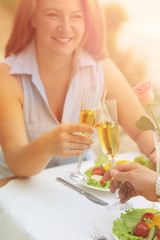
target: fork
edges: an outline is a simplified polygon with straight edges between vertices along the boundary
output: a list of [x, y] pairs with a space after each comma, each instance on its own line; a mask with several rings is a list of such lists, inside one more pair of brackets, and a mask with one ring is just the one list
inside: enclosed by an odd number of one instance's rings
[[93, 238], [95, 240], [107, 240], [107, 239], [104, 235], [102, 231], [96, 222], [92, 222], [88, 224]]

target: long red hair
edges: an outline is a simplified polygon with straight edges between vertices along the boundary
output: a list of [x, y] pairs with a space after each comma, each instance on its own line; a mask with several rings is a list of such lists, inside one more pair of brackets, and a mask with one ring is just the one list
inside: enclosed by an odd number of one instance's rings
[[37, 0], [20, 0], [17, 6], [17, 7], [13, 24], [12, 30], [8, 41], [5, 50], [5, 57], [15, 53], [16, 54], [18, 53], [25, 48], [26, 45], [33, 39], [34, 35], [34, 29], [31, 25], [31, 19], [36, 9]]
[[[103, 10], [98, 0], [81, 0], [81, 1], [85, 16], [85, 33], [81, 44], [77, 50], [76, 56], [83, 47], [86, 50], [97, 60], [105, 58], [107, 52], [105, 46], [105, 23], [104, 19]], [[36, 10], [38, 0], [20, 0], [17, 7], [14, 20], [12, 31], [6, 46], [5, 53], [5, 57], [6, 57], [12, 54], [16, 54], [23, 50], [26, 46], [33, 38], [35, 34], [35, 31], [31, 24], [31, 20]]]

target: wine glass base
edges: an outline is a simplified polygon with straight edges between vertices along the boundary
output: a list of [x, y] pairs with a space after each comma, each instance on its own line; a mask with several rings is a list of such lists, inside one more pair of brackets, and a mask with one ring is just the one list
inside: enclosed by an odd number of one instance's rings
[[72, 183], [77, 184], [83, 183], [86, 179], [86, 175], [77, 170], [76, 171], [72, 171], [65, 173], [64, 178], [65, 176], [65, 179]]
[[131, 202], [127, 202], [124, 204], [122, 204], [118, 201], [120, 200], [116, 200], [114, 201], [108, 205], [106, 207], [107, 210], [110, 211], [124, 210], [129, 209], [132, 207], [133, 207], [133, 203]]

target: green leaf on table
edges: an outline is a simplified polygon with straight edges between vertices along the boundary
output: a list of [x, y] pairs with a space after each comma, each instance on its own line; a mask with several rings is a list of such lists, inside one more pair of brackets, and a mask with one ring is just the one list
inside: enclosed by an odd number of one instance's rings
[[138, 120], [137, 120], [135, 124], [138, 129], [139, 127], [139, 129], [144, 131], [151, 130], [155, 130], [155, 127], [151, 120], [145, 116], [143, 116]]

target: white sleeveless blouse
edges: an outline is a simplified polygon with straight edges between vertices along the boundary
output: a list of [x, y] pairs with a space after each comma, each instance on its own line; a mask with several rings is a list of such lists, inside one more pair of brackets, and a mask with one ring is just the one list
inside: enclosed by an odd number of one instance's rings
[[[80, 110], [84, 85], [89, 82], [92, 81], [101, 86], [104, 86], [103, 65], [101, 61], [97, 62], [86, 52], [82, 51], [79, 56], [78, 59], [66, 96], [64, 106], [61, 123], [60, 123], [51, 111], [46, 95], [44, 87], [40, 77], [37, 63], [35, 47], [33, 40], [22, 52], [17, 55], [12, 55], [2, 61], [10, 66], [10, 75], [16, 75], [22, 87], [24, 95], [24, 99], [23, 112], [26, 131], [28, 137], [28, 141], [30, 142], [50, 130], [56, 127], [60, 124], [64, 122], [78, 123], [79, 121]], [[77, 157], [68, 158], [66, 159], [53, 157], [48, 167], [54, 166], [62, 164], [66, 164], [77, 160]], [[90, 150], [89, 149], [86, 153], [86, 158], [92, 158]], [[87, 152], [90, 152], [88, 155]]]

